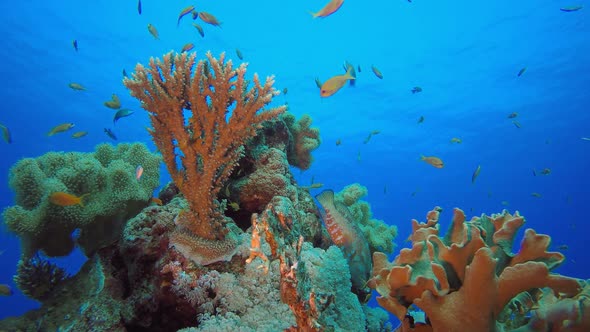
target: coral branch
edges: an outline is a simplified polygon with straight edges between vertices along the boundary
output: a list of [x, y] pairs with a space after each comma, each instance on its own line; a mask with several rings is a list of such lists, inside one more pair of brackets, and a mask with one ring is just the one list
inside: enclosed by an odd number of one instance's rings
[[186, 213], [179, 221], [194, 234], [205, 239], [216, 240], [223, 238], [225, 233], [221, 226], [223, 217], [215, 198], [241, 156], [245, 141], [255, 136], [262, 123], [276, 117], [285, 110], [284, 106], [263, 110], [278, 93], [273, 87], [274, 79], [269, 76], [263, 85], [255, 73], [250, 89], [245, 78], [246, 63], [234, 68], [231, 60], [226, 61], [224, 53], [217, 59], [207, 52], [207, 60], [202, 60], [195, 64], [195, 53], [174, 54], [170, 52], [161, 60], [152, 58], [147, 68], [138, 63], [131, 79], [127, 78], [123, 82], [149, 113], [153, 128], [149, 132], [161, 152], [173, 180], [188, 202], [191, 213]]

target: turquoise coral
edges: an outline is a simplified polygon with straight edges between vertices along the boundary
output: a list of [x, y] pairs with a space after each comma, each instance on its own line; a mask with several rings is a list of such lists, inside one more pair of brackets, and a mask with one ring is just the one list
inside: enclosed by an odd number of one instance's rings
[[[148, 204], [154, 189], [159, 185], [159, 156], [149, 152], [145, 145], [138, 143], [133, 144], [122, 144], [115, 147], [107, 144], [98, 145], [94, 153], [65, 152], [51, 152], [37, 158], [27, 158], [20, 161], [10, 169], [10, 185], [16, 195], [15, 199], [16, 205], [6, 208], [3, 213], [4, 220], [9, 230], [21, 238], [24, 257], [30, 257], [40, 250], [49, 256], [66, 256], [74, 249], [75, 242], [71, 235], [74, 230], [79, 229], [80, 233], [77, 243], [87, 255], [116, 239], [125, 221], [132, 217]], [[50, 193], [63, 192], [78, 196], [89, 194], [84, 200], [84, 206], [61, 206], [53, 204], [49, 201]], [[139, 164], [145, 169], [140, 181], [135, 178], [135, 169]]]

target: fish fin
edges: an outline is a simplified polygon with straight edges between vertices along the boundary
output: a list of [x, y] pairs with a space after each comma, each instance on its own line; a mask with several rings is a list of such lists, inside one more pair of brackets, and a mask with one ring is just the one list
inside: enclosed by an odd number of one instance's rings
[[81, 207], [85, 207], [84, 202], [83, 204], [83, 200], [85, 197], [90, 195], [90, 193], [87, 193], [82, 195], [78, 198], [80, 198], [80, 202], [78, 203]]
[[312, 19], [313, 17], [314, 19], [318, 17], [318, 13], [315, 13], [311, 11], [308, 11], [308, 13], [312, 15]]
[[314, 197], [320, 202], [320, 204], [325, 208], [326, 206], [330, 207], [334, 205], [334, 191], [332, 190], [324, 190], [319, 194]]
[[336, 209], [348, 222], [352, 223], [354, 220], [354, 219], [350, 211], [347, 206], [340, 202], [335, 202], [335, 204], [334, 204]]

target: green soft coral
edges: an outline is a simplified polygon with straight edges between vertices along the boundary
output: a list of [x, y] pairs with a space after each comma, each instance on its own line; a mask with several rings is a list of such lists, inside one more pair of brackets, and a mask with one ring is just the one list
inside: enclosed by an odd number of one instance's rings
[[344, 189], [336, 194], [335, 200], [343, 203], [349, 210], [368, 241], [371, 252], [379, 251], [386, 253], [392, 253], [394, 249], [394, 245], [393, 241], [397, 235], [397, 227], [387, 225], [384, 221], [372, 218], [372, 214], [369, 203], [360, 199], [368, 194], [367, 188], [357, 183], [355, 183], [345, 187]]
[[[81, 229], [77, 243], [87, 255], [99, 248], [117, 239], [125, 221], [132, 217], [148, 204], [154, 190], [159, 184], [159, 165], [161, 158], [157, 155], [149, 152], [145, 145], [138, 143], [114, 146], [107, 144], [98, 145], [94, 153], [62, 152], [51, 152], [37, 158], [27, 158], [20, 161], [11, 168], [9, 184], [16, 194], [15, 199], [16, 205], [6, 208], [2, 214], [8, 229], [21, 238], [24, 257], [32, 257], [39, 249], [49, 256], [64, 256], [69, 254], [76, 245], [70, 234], [77, 229]], [[60, 191], [79, 196], [88, 194], [84, 199], [84, 205], [60, 206], [51, 203], [48, 198], [51, 193]], [[135, 177], [135, 168], [140, 165], [145, 169], [139, 182]]]

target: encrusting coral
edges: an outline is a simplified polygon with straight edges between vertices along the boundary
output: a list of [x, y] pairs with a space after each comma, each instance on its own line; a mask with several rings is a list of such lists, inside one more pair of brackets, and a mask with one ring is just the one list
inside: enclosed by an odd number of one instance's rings
[[186, 199], [190, 209], [177, 218], [178, 229], [172, 241], [175, 246], [200, 264], [206, 264], [230, 258], [237, 245], [236, 239], [222, 226], [227, 222], [216, 199], [243, 153], [243, 144], [255, 135], [263, 122], [275, 118], [285, 110], [284, 106], [264, 109], [279, 92], [273, 88], [274, 78], [268, 77], [263, 85], [255, 73], [251, 87], [245, 78], [246, 63], [234, 68], [231, 60], [226, 61], [224, 53], [217, 59], [207, 52], [208, 61], [195, 61], [196, 53], [174, 54], [170, 52], [161, 60], [152, 58], [148, 68], [138, 64], [131, 79], [127, 78], [123, 82], [149, 113], [153, 128], [149, 132], [162, 154], [168, 170], [174, 182]]
[[[455, 209], [452, 224], [444, 238], [438, 236], [439, 209], [428, 212], [426, 224], [412, 220], [413, 233], [410, 237], [412, 248], [402, 250], [392, 263], [388, 263], [386, 254], [376, 252], [373, 256], [374, 262], [373, 277], [368, 284], [382, 296], [377, 298], [378, 303], [403, 321], [408, 313], [408, 308], [413, 304], [424, 311], [431, 324], [432, 331], [504, 331], [502, 324], [498, 321], [502, 311], [511, 300], [521, 293], [532, 289], [548, 287], [560, 298], [573, 298], [581, 292], [583, 283], [579, 280], [549, 273], [565, 259], [559, 252], [546, 252], [550, 242], [549, 236], [536, 234], [534, 230], [527, 229], [519, 251], [515, 255], [511, 251], [516, 232], [524, 223], [524, 219], [517, 214], [513, 216], [506, 212], [500, 215], [476, 217], [465, 223], [465, 214], [459, 209]], [[587, 323], [588, 317], [584, 321], [578, 317], [578, 321], [567, 323], [573, 326]], [[565, 318], [555, 320], [548, 323], [554, 326], [561, 326]], [[576, 331], [565, 329], [552, 331]]]
[[[139, 143], [133, 144], [121, 144], [115, 147], [107, 144], [98, 145], [94, 153], [60, 152], [51, 152], [37, 158], [27, 158], [20, 161], [10, 169], [10, 185], [16, 194], [15, 201], [17, 205], [6, 208], [2, 214], [8, 229], [21, 238], [24, 259], [31, 257], [39, 250], [49, 256], [64, 256], [69, 254], [77, 243], [87, 255], [117, 239], [121, 232], [124, 223], [148, 205], [153, 191], [159, 185], [159, 167], [160, 157], [149, 152], [146, 146]], [[80, 197], [86, 195], [81, 204], [66, 206], [55, 204], [50, 198], [52, 194], [61, 192]], [[143, 166], [144, 172], [140, 180], [136, 180], [135, 171], [138, 166]], [[75, 229], [80, 229], [79, 236], [75, 241], [71, 235]]]

